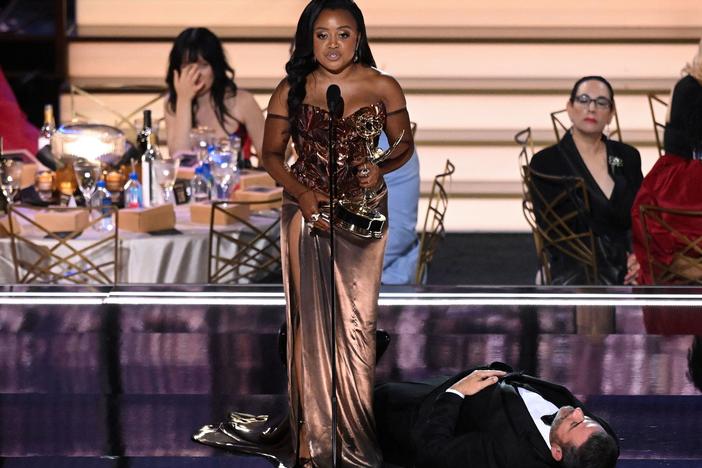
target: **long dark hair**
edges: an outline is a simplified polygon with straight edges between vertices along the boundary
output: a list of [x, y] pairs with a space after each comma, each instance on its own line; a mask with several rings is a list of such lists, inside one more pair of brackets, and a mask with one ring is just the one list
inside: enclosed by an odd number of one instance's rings
[[[174, 76], [176, 70], [180, 70], [183, 64], [196, 62], [199, 56], [211, 65], [213, 72], [213, 83], [210, 91], [215, 112], [218, 121], [224, 130], [227, 131], [224, 125], [225, 116], [233, 117], [225, 105], [225, 99], [228, 95], [235, 96], [237, 92], [237, 87], [234, 81], [235, 71], [228, 63], [221, 42], [218, 37], [207, 28], [197, 27], [199, 28], [187, 28], [178, 35], [174, 42], [169, 55], [169, 62], [166, 80], [169, 92], [168, 103], [170, 111], [175, 112], [177, 96], [174, 86]], [[197, 112], [197, 103], [194, 99], [191, 108], [193, 126], [196, 125], [195, 116]]]
[[365, 23], [362, 12], [353, 0], [312, 0], [306, 7], [300, 16], [296, 31], [294, 44], [290, 60], [286, 64], [286, 78], [289, 88], [287, 102], [292, 134], [296, 136], [297, 130], [293, 124], [293, 120], [297, 114], [306, 96], [306, 87], [307, 76], [318, 67], [314, 57], [313, 44], [314, 24], [323, 9], [342, 9], [348, 11], [353, 17], [358, 27], [359, 41], [357, 50], [359, 63], [372, 67], [376, 66], [367, 38]]

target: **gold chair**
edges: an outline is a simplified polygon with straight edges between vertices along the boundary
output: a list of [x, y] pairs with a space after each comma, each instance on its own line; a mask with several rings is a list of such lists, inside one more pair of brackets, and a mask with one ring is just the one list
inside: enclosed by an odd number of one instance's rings
[[[563, 109], [553, 112], [550, 114], [553, 127], [556, 138], [556, 141], [560, 141], [562, 137], [569, 129], [571, 125], [567, 125], [560, 118], [566, 115], [567, 109]], [[609, 129], [606, 136], [611, 139], [615, 139], [622, 142], [621, 128], [620, 127], [616, 106], [614, 109], [614, 124], [613, 128]]]
[[668, 103], [655, 94], [651, 93], [647, 95], [647, 96], [652, 119], [657, 149], [658, 149], [659, 157], [663, 156], [664, 152], [663, 146], [666, 118], [668, 110]]
[[[9, 208], [9, 217], [12, 257], [17, 283], [76, 284], [117, 284], [120, 266], [118, 223], [118, 210], [114, 207], [109, 207], [109, 212], [95, 217], [79, 230], [57, 233], [38, 222], [35, 218], [38, 211], [45, 210], [56, 213], [75, 211], [85, 212], [89, 220], [91, 214], [89, 208], [39, 208], [31, 206], [13, 204]], [[114, 216], [114, 226], [112, 230], [94, 238], [91, 229], [108, 216]], [[84, 232], [91, 232], [90, 238], [80, 238]], [[18, 222], [24, 227], [17, 227]]]
[[[598, 280], [598, 270], [594, 234], [590, 228], [582, 232], [574, 232], [571, 223], [579, 219], [584, 220], [590, 212], [589, 199], [584, 180], [578, 177], [554, 176], [539, 173], [530, 168], [529, 164], [533, 151], [533, 143], [531, 135], [531, 129], [527, 128], [515, 135], [515, 140], [522, 148], [519, 155], [520, 172], [522, 180], [523, 199], [522, 203], [523, 213], [532, 231], [543, 284], [552, 284], [552, 278], [549, 256], [551, 252], [558, 252], [582, 265], [585, 272], [587, 284], [596, 284]], [[543, 189], [549, 187], [546, 194]]]
[[527, 182], [527, 173], [529, 165], [534, 153], [534, 146], [531, 128], [527, 127], [526, 129], [519, 132], [514, 137], [515, 141], [521, 148], [518, 158], [520, 169], [523, 196], [522, 203], [522, 209], [524, 217], [531, 228], [536, 254], [539, 261], [541, 277], [546, 278], [546, 266], [548, 262], [544, 248], [544, 241], [537, 224], [536, 217]]
[[[702, 227], [702, 211], [667, 208], [642, 204], [639, 208], [639, 214], [643, 230], [644, 243], [646, 250], [646, 258], [654, 285], [669, 285], [673, 284], [694, 285], [702, 285], [702, 236], [691, 237], [683, 232], [677, 227], [681, 221], [696, 219], [698, 224]], [[656, 237], [661, 235], [660, 230], [664, 231], [665, 236], [675, 240], [679, 246], [673, 254], [672, 261], [668, 264], [658, 259], [653, 251], [652, 244], [656, 244]], [[659, 228], [657, 234], [652, 228]]]
[[[210, 218], [209, 253], [208, 264], [208, 283], [245, 283], [268, 282], [277, 277], [281, 270], [280, 239], [279, 235], [281, 198], [272, 201], [258, 202], [235, 202], [236, 205], [248, 206], [250, 214], [241, 215], [232, 209], [232, 202], [223, 201], [213, 203]], [[214, 222], [218, 219], [235, 221], [234, 224], [219, 226]], [[276, 208], [266, 209], [261, 215], [255, 212], [257, 208], [264, 207], [268, 208], [272, 204], [277, 204]]]
[[[137, 128], [135, 121], [140, 118], [143, 110], [154, 106], [159, 107], [163, 107], [161, 102], [167, 95], [167, 91], [158, 92], [157, 96], [149, 99], [136, 108], [125, 114], [113, 108], [94, 94], [74, 85], [70, 85], [70, 113], [72, 121], [77, 121], [94, 122], [95, 118], [78, 110], [76, 103], [76, 96], [82, 96], [115, 118], [114, 122], [103, 122], [113, 125], [123, 131], [129, 140], [133, 141], [140, 128]], [[156, 130], [157, 140], [164, 141], [161, 128], [164, 118], [159, 119], [154, 119], [153, 125]]]
[[447, 159], [444, 171], [435, 177], [433, 183], [422, 232], [420, 239], [419, 257], [415, 275], [415, 283], [419, 284], [423, 284], [426, 280], [428, 266], [431, 262], [441, 240], [445, 235], [444, 219], [448, 203], [448, 192], [446, 189], [446, 179], [450, 184], [450, 179], [455, 171], [455, 166]]

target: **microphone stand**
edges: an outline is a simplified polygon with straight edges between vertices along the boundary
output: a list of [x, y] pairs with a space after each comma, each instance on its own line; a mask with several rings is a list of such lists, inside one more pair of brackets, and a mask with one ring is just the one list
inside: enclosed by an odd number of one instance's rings
[[334, 227], [335, 216], [337, 157], [334, 144], [336, 137], [336, 131], [335, 126], [339, 110], [343, 111], [343, 101], [337, 88], [336, 96], [329, 96], [334, 94], [327, 91], [327, 103], [329, 110], [328, 148], [330, 171], [329, 193], [330, 199], [329, 222], [330, 226], [330, 271], [331, 321], [330, 349], [331, 361], [331, 418], [332, 467], [336, 468], [338, 459], [337, 446], [338, 406], [336, 390], [337, 386], [336, 341], [336, 288], [335, 265], [335, 231]]

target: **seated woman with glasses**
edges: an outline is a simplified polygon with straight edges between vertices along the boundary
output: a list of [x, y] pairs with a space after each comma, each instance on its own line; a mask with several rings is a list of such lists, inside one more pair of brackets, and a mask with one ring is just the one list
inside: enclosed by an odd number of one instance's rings
[[261, 109], [250, 92], [238, 88], [234, 81], [234, 71], [227, 61], [222, 45], [218, 37], [207, 28], [188, 28], [181, 32], [174, 41], [169, 57], [169, 64], [166, 79], [169, 93], [166, 101], [165, 112], [169, 153], [173, 156], [177, 151], [191, 151], [190, 130], [200, 126], [212, 129], [217, 140], [234, 136], [240, 138], [244, 160], [248, 161], [250, 154], [251, 144], [259, 153], [262, 146], [264, 121]]
[[[664, 136], [664, 155], [658, 159], [644, 180], [632, 207], [634, 251], [641, 266], [639, 282], [643, 284], [653, 284], [654, 273], [660, 278], [656, 282], [664, 281], [662, 268], [655, 272], [650, 269], [644, 238], [644, 228], [639, 217], [639, 206], [649, 205], [672, 209], [702, 211], [702, 187], [698, 182], [702, 176], [702, 41], [697, 56], [683, 70], [685, 76], [678, 81], [673, 90]], [[677, 230], [677, 234], [655, 222], [649, 221], [647, 228], [652, 237], [649, 244], [651, 256], [659, 265], [669, 265], [671, 270], [680, 274], [670, 278], [676, 282], [684, 282], [683, 278], [701, 278], [702, 274], [698, 266], [692, 266], [676, 256], [687, 248], [688, 243], [683, 236], [693, 241], [702, 235], [702, 219], [697, 216], [677, 216], [662, 214], [670, 228]], [[696, 250], [692, 248], [685, 251], [685, 256], [698, 257]]]
[[[558, 204], [559, 216], [568, 211], [580, 211], [580, 215], [565, 221], [573, 233], [582, 233], [591, 229], [595, 237], [595, 248], [598, 268], [597, 278], [588, 279], [585, 265], [551, 246], [546, 248], [552, 284], [573, 285], [593, 283], [598, 284], [632, 284], [639, 268], [631, 251], [630, 233], [631, 223], [630, 213], [632, 204], [642, 180], [640, 153], [635, 148], [617, 141], [610, 140], [603, 132], [614, 116], [614, 91], [609, 82], [601, 76], [587, 76], [578, 80], [572, 89], [566, 110], [573, 125], [558, 143], [535, 154], [530, 163], [530, 168], [535, 172], [534, 183], [547, 203], [563, 193], [565, 186], [547, 183], [537, 175], [576, 177], [584, 181], [589, 202], [589, 210], [584, 206], [585, 200], [574, 191], [568, 191], [567, 201]], [[532, 194], [537, 214], [537, 222], [544, 227], [540, 214], [541, 202]]]

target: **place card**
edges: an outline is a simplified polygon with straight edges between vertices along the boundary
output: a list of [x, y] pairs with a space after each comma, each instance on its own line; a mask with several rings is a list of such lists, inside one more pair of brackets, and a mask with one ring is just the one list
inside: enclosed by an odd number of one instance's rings
[[256, 203], [249, 206], [252, 211], [262, 211], [280, 208], [282, 204], [283, 187], [257, 186], [252, 186], [244, 190], [238, 190], [233, 193], [233, 201], [248, 202], [254, 202]]
[[[250, 209], [247, 205], [243, 205], [235, 203], [229, 203], [220, 205], [221, 210], [215, 210], [214, 219], [214, 225], [228, 225], [237, 223], [238, 221], [234, 216], [244, 219], [248, 218], [250, 214]], [[190, 205], [191, 223], [210, 224], [212, 205], [209, 203], [192, 203]], [[223, 210], [232, 215], [231, 217], [222, 211]]]
[[164, 204], [147, 208], [127, 208], [119, 210], [118, 224], [119, 229], [134, 232], [146, 233], [148, 232], [168, 230], [175, 228], [176, 218], [173, 204]]
[[37, 211], [34, 218], [35, 222], [48, 232], [79, 232], [84, 230], [90, 224], [90, 220], [88, 211], [84, 209], [76, 209], [72, 210], [43, 210]]
[[275, 180], [267, 173], [268, 172], [248, 169], [244, 169], [240, 171], [240, 177], [239, 190], [246, 190], [250, 187], [258, 186], [269, 187], [275, 187], [276, 185]]

